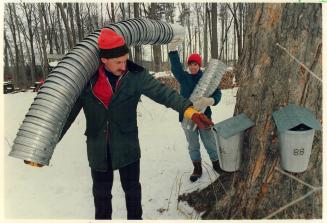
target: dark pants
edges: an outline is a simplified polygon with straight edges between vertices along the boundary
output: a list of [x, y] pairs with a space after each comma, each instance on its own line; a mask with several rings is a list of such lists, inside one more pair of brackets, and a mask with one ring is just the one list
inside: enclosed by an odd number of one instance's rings
[[[140, 167], [140, 160], [120, 169], [119, 170], [120, 178], [122, 187], [125, 193], [125, 197], [127, 212], [127, 219], [142, 219], [141, 192], [141, 184], [139, 183]], [[113, 182], [113, 170], [109, 169], [108, 171], [104, 172], [97, 171], [91, 170], [91, 173], [93, 181], [93, 192], [95, 208], [95, 219], [111, 219], [112, 211], [112, 203], [111, 201], [112, 197], [111, 193]]]

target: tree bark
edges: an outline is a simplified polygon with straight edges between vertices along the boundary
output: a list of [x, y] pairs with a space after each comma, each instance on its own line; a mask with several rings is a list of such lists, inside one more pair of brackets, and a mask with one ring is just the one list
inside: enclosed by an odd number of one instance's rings
[[17, 38], [16, 27], [14, 21], [15, 21], [14, 18], [13, 11], [15, 6], [13, 3], [9, 3], [8, 6], [10, 20], [7, 20], [11, 31], [14, 43], [15, 60], [14, 67], [14, 72], [13, 79], [14, 85], [18, 85], [18, 75], [20, 71], [19, 66], [20, 61], [18, 44], [17, 42]]
[[114, 3], [111, 3], [111, 18], [110, 16], [110, 14], [108, 10], [108, 14], [109, 16], [111, 19], [112, 24], [113, 23], [115, 23], [115, 7]]
[[56, 3], [56, 4], [58, 7], [60, 11], [62, 20], [64, 24], [66, 30], [65, 30], [66, 32], [68, 44], [69, 49], [72, 49], [74, 45], [73, 44], [72, 33], [70, 28], [69, 25], [67, 17], [62, 3]]
[[[134, 62], [138, 64], [142, 65], [142, 55], [141, 46], [134, 46]], [[134, 18], [139, 18], [140, 16], [139, 12], [140, 6], [139, 8], [139, 3], [133, 3], [134, 11]]]
[[[153, 56], [154, 72], [159, 72], [162, 66], [162, 62], [161, 47], [160, 45], [153, 45]], [[149, 18], [152, 19], [159, 19], [158, 16], [157, 12], [158, 7], [158, 3], [151, 3], [150, 5], [149, 14]]]
[[18, 66], [20, 69], [19, 68], [18, 78], [18, 82], [21, 87], [26, 88], [27, 86], [27, 79], [25, 69], [25, 61], [23, 52], [22, 39], [21, 41], [20, 28], [18, 18], [16, 11], [16, 5], [12, 7], [13, 11], [13, 15], [15, 19], [14, 21], [16, 29], [17, 29], [18, 42], [19, 46], [18, 51], [19, 61]]
[[[52, 54], [53, 54], [53, 40], [52, 42], [53, 36], [51, 30], [51, 26], [50, 26], [48, 21], [48, 17], [50, 14], [50, 4], [46, 3], [43, 3], [42, 6], [42, 14], [44, 18], [44, 28], [46, 31], [47, 37], [47, 41], [49, 44], [49, 53]], [[48, 11], [47, 9], [48, 7]]]
[[119, 3], [119, 5], [121, 12], [122, 16], [122, 20], [126, 20], [126, 15], [125, 4], [123, 3]]
[[212, 3], [212, 22], [212, 30], [211, 47], [211, 57], [217, 59], [218, 59], [218, 44], [217, 27], [217, 3]]
[[[14, 59], [12, 51], [7, 37], [6, 31], [4, 28], [4, 56], [5, 54], [4, 60], [5, 64], [4, 71], [5, 78], [6, 77], [10, 76], [8, 75], [10, 72], [11, 76], [10, 74], [12, 80], [14, 79], [12, 71], [10, 68], [10, 67], [14, 65]], [[9, 62], [10, 60], [10, 64]]]
[[76, 34], [74, 24], [74, 19], [73, 6], [72, 4], [74, 3], [68, 3], [68, 13], [70, 20], [70, 25], [72, 36], [72, 40], [73, 46], [75, 46], [77, 41], [76, 40]]
[[198, 52], [200, 53], [202, 52], [202, 48], [201, 33], [200, 15], [201, 13], [202, 15], [201, 7], [200, 3], [195, 3], [196, 14], [197, 22], [197, 31], [198, 35], [196, 37], [197, 40], [195, 42], [195, 46], [199, 45], [199, 49]]
[[60, 17], [60, 11], [58, 6], [56, 6], [57, 16], [58, 25], [60, 40], [61, 50], [61, 54], [64, 54], [65, 52], [65, 44], [63, 31]]
[[38, 10], [40, 22], [41, 36], [42, 53], [43, 57], [43, 68], [44, 66], [43, 73], [43, 79], [46, 79], [48, 75], [49, 71], [49, 67], [48, 63], [46, 47], [45, 32], [43, 20], [43, 15], [42, 8], [41, 4], [44, 4], [42, 3], [38, 3]]
[[23, 3], [23, 6], [25, 14], [27, 21], [28, 30], [29, 36], [28, 41], [29, 39], [31, 58], [31, 62], [30, 66], [31, 74], [31, 78], [32, 84], [35, 82], [36, 70], [35, 54], [34, 45], [34, 36], [32, 24], [32, 10], [34, 10], [34, 5], [30, 4]]
[[208, 62], [208, 13], [209, 15], [208, 8], [208, 3], [205, 3], [205, 14], [204, 18], [205, 16], [204, 27], [204, 48], [203, 52], [204, 56], [203, 55], [204, 59], [204, 66], [207, 66]]
[[[245, 132], [242, 153], [242, 162], [240, 171], [230, 174], [230, 184], [225, 186], [227, 193], [219, 197], [203, 217], [210, 219], [258, 219], [266, 217], [285, 205], [309, 192], [310, 188], [279, 172], [275, 168], [279, 166], [279, 144], [275, 126], [271, 113], [290, 103], [305, 107], [312, 111], [318, 120], [322, 121], [322, 82], [316, 79], [275, 44], [279, 43], [314, 73], [320, 77], [322, 76], [322, 4], [252, 4], [247, 19], [247, 32], [243, 51], [237, 67], [240, 86], [237, 95], [237, 100], [234, 115], [245, 113], [256, 125]], [[322, 192], [318, 190], [307, 198], [293, 205], [272, 217], [273, 219], [290, 218], [322, 218]], [[322, 132], [316, 132], [314, 140], [308, 169], [302, 173], [291, 174], [314, 187], [322, 187]]]
[[83, 30], [81, 22], [80, 7], [79, 8], [80, 3], [75, 3], [75, 9], [76, 23], [78, 31], [78, 37], [79, 41], [82, 41], [83, 39]]

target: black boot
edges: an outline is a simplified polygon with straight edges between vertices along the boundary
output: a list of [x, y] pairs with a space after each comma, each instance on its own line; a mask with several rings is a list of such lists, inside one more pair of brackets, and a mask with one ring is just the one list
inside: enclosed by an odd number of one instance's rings
[[190, 177], [190, 181], [193, 182], [197, 181], [201, 176], [202, 174], [202, 170], [201, 161], [193, 161], [194, 170], [193, 171], [192, 175]]
[[220, 167], [219, 160], [215, 160], [217, 161], [212, 161], [212, 165], [214, 170], [219, 174], [226, 173], [226, 171], [222, 170]]

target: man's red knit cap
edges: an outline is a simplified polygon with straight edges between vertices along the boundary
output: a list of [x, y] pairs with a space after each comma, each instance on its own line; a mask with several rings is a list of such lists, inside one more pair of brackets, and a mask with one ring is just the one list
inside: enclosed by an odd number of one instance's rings
[[114, 58], [122, 56], [130, 52], [125, 42], [124, 38], [112, 30], [107, 28], [103, 28], [100, 33], [99, 37], [98, 38], [98, 44], [100, 51], [100, 58]]
[[202, 59], [200, 55], [196, 53], [192, 54], [188, 57], [187, 63], [190, 64], [191, 62], [195, 62], [196, 63], [201, 67], [202, 61]]

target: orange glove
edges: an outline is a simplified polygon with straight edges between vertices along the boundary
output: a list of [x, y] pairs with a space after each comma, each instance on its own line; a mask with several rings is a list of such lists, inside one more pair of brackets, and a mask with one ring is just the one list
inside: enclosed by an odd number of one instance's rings
[[24, 160], [24, 163], [30, 165], [34, 167], [43, 167], [43, 165], [35, 162]]
[[200, 129], [204, 129], [209, 128], [215, 124], [203, 114], [196, 110], [191, 106], [186, 109], [184, 113], [184, 117], [185, 117], [192, 120], [198, 127]]

